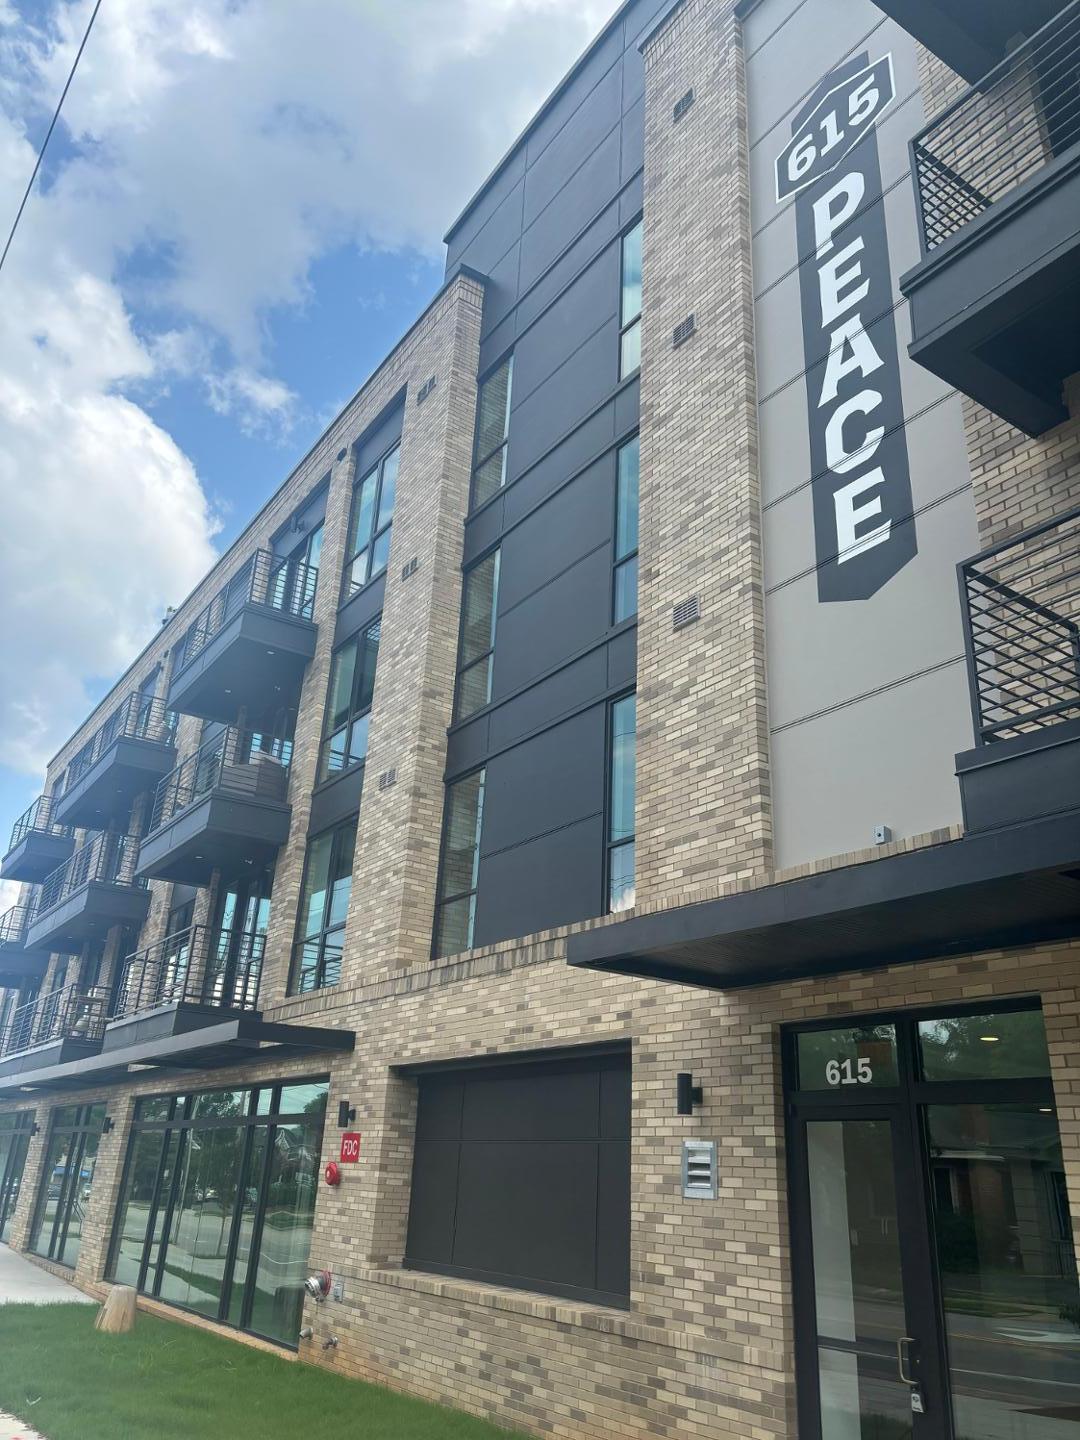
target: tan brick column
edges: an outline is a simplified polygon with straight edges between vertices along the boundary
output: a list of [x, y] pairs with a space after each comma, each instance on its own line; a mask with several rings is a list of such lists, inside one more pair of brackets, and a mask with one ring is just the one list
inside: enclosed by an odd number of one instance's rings
[[462, 278], [436, 308], [412, 364], [414, 375], [436, 377], [436, 387], [420, 406], [411, 388], [405, 411], [398, 490], [387, 577], [378, 666], [346, 944], [345, 979], [353, 981], [429, 959], [443, 802], [446, 735], [452, 712], [461, 583], [462, 526], [467, 507], [475, 407], [482, 297], [479, 283]]
[[[772, 847], [765, 662], [744, 74], [740, 35], [731, 0], [688, 0], [646, 45], [643, 358], [642, 362], [637, 827], [637, 896], [639, 905], [770, 868]], [[697, 596], [701, 619], [678, 631], [673, 630], [673, 605]], [[677, 346], [672, 333], [691, 314], [696, 322], [692, 336]], [[695, 103], [677, 123], [672, 108], [692, 87]]]

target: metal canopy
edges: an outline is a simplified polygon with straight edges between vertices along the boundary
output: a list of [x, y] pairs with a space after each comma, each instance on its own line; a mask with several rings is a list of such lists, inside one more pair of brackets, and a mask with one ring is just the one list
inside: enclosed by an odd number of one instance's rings
[[72, 1062], [22, 1072], [0, 1080], [0, 1098], [14, 1098], [31, 1091], [50, 1092], [121, 1083], [132, 1079], [192, 1070], [203, 1071], [251, 1061], [281, 1061], [321, 1052], [351, 1053], [356, 1036], [350, 1031], [268, 1022], [253, 1014], [241, 1014], [214, 1024], [181, 1033], [164, 1035], [117, 1049], [108, 1049]]
[[764, 887], [723, 898], [627, 919], [568, 937], [566, 958], [575, 966], [722, 989], [731, 989], [904, 962], [1080, 936], [1080, 815], [1076, 812]]

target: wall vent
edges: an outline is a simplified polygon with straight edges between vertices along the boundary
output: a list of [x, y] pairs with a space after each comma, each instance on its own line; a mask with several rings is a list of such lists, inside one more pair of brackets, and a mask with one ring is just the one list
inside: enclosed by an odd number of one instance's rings
[[673, 607], [672, 618], [672, 629], [677, 631], [697, 621], [700, 617], [700, 609], [698, 597], [694, 595], [679, 602]]
[[674, 107], [673, 114], [673, 122], [678, 123], [693, 105], [695, 97], [693, 88], [691, 88], [678, 100]]
[[414, 556], [407, 562], [403, 568], [401, 576], [402, 581], [406, 580], [416, 573], [418, 566], [418, 557]]
[[685, 1198], [700, 1199], [717, 1199], [717, 1184], [716, 1163], [717, 1149], [715, 1141], [685, 1140], [683, 1144], [682, 1165], [682, 1190]]
[[695, 316], [692, 312], [673, 330], [673, 348], [678, 348], [688, 340], [695, 333], [696, 323]]
[[396, 767], [381, 773], [378, 780], [378, 789], [381, 791], [391, 788], [396, 782]]
[[432, 375], [421, 387], [417, 396], [417, 406], [422, 405], [436, 387], [436, 377]]

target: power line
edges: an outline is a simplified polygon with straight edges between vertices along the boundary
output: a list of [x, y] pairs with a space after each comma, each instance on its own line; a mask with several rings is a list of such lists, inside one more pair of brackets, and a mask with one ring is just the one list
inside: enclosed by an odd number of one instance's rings
[[34, 168], [15, 217], [0, 259], [0, 270], [5, 262], [26, 205], [38, 175], [45, 153], [50, 141], [75, 74], [103, 0], [96, 0], [93, 11], [52, 118], [43, 142], [38, 153]]

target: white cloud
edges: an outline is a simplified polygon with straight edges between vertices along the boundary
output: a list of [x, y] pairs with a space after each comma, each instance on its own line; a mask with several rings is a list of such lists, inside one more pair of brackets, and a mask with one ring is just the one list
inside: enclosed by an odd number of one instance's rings
[[[110, 0], [103, 6], [67, 103], [45, 190], [32, 197], [0, 283], [0, 762], [32, 773], [81, 718], [93, 688], [118, 673], [151, 634], [165, 606], [184, 593], [211, 560], [214, 519], [191, 461], [138, 402], [168, 387], [171, 377], [199, 378], [207, 405], [248, 433], [283, 433], [293, 418], [297, 397], [271, 373], [268, 324], [276, 308], [307, 303], [312, 262], [335, 245], [441, 254], [440, 234], [544, 96], [615, 7], [618, 0], [191, 0]], [[0, 215], [12, 214], [34, 159], [25, 134], [40, 138], [88, 18], [91, 0], [47, 0], [17, 16], [9, 0], [0, 1]]]

